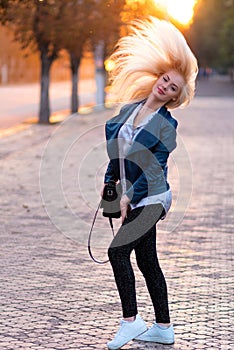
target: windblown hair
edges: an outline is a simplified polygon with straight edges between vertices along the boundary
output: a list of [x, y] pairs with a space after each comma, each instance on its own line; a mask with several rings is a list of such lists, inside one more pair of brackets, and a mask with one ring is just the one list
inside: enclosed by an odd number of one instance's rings
[[134, 100], [136, 101], [144, 99], [150, 95], [153, 86], [159, 77], [163, 74], [171, 70], [175, 70], [183, 76], [185, 83], [180, 94], [175, 101], [169, 101], [167, 107], [171, 109], [186, 105], [190, 102], [194, 95], [195, 89], [195, 81], [198, 70], [197, 61], [181, 32], [172, 24], [164, 20], [160, 20], [154, 17], [150, 16], [145, 20], [136, 20], [131, 23], [129, 34], [121, 38], [116, 45], [116, 49], [110, 58], [114, 63], [114, 68], [110, 74], [110, 79], [112, 83], [112, 91], [116, 96], [118, 101], [127, 102]]

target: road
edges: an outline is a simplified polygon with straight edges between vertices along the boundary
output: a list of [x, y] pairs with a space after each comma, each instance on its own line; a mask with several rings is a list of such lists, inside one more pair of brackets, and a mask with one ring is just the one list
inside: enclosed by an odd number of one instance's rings
[[[72, 116], [60, 124], [44, 125], [27, 123], [26, 127], [17, 132], [0, 137], [1, 170], [0, 175], [0, 240], [1, 244], [0, 265], [1, 296], [0, 301], [0, 350], [103, 350], [117, 329], [121, 312], [120, 304], [110, 264], [96, 265], [89, 259], [87, 248], [87, 239], [93, 216], [99, 200], [99, 192], [103, 178], [100, 174], [106, 158], [104, 146], [104, 122], [114, 114], [114, 109], [107, 109], [103, 112], [94, 111], [86, 115]], [[233, 120], [234, 99], [230, 97], [214, 97], [217, 85], [207, 83], [206, 97], [196, 97], [188, 108], [174, 111], [178, 124], [178, 147], [171, 155], [168, 174], [173, 193], [173, 205], [167, 218], [158, 224], [157, 239], [159, 258], [167, 280], [171, 315], [175, 330], [175, 344], [170, 346], [134, 341], [124, 346], [125, 350], [234, 350], [233, 331], [233, 276], [234, 191]], [[96, 258], [105, 260], [107, 248], [112, 237], [107, 220], [100, 214], [96, 223], [92, 243], [93, 252]], [[150, 327], [154, 319], [153, 308], [142, 276], [138, 269], [133, 254], [132, 259], [135, 272], [139, 312]], [[115, 219], [114, 226], [118, 227], [120, 221]], [[231, 91], [231, 86], [227, 85], [227, 92]], [[226, 90], [222, 84], [222, 94]]]
[[[1, 105], [0, 106], [0, 129], [8, 128], [21, 123], [27, 119], [36, 118], [38, 113], [40, 90], [40, 86], [37, 82], [33, 84], [0, 86]], [[70, 104], [71, 83], [69, 82], [55, 82], [51, 83], [50, 92], [51, 112], [53, 113], [59, 111], [69, 110]], [[86, 106], [95, 101], [95, 96], [96, 86], [94, 80], [81, 80], [78, 87], [80, 94], [80, 106]]]

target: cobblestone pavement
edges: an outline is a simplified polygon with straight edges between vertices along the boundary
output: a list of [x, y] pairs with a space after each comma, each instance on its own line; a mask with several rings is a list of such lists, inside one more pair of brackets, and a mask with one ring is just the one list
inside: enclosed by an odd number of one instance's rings
[[[0, 276], [1, 289], [0, 338], [0, 349], [76, 350], [106, 349], [106, 343], [116, 331], [121, 313], [120, 305], [110, 265], [97, 265], [90, 260], [86, 246], [91, 220], [98, 202], [98, 194], [106, 161], [103, 139], [103, 122], [115, 112], [111, 109], [101, 112], [95, 112], [85, 115], [73, 116], [62, 124], [49, 126], [24, 124], [16, 133], [7, 133], [0, 139], [1, 169], [0, 206], [1, 269]], [[123, 346], [124, 350], [149, 349], [213, 349], [230, 350], [234, 348], [233, 330], [233, 268], [232, 257], [234, 178], [233, 147], [233, 120], [234, 100], [230, 97], [197, 97], [189, 108], [174, 113], [179, 122], [178, 146], [170, 161], [170, 180], [174, 194], [173, 207], [167, 219], [158, 225], [158, 249], [161, 262], [168, 284], [171, 315], [175, 328], [176, 341], [172, 347], [135, 341]], [[137, 269], [133, 255], [133, 262], [136, 273], [139, 311], [149, 326], [153, 320], [153, 309], [142, 277]], [[99, 216], [93, 242], [94, 252], [98, 258], [106, 258], [106, 248], [112, 237], [105, 219]]]

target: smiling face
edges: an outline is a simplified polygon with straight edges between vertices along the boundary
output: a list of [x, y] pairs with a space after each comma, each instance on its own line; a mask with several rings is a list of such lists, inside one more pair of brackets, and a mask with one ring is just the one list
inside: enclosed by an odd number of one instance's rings
[[165, 104], [172, 100], [176, 100], [176, 99], [179, 95], [180, 94], [185, 83], [183, 76], [179, 73], [177, 71], [171, 70], [161, 75], [153, 86], [152, 93], [154, 97], [155, 101], [159, 101]]

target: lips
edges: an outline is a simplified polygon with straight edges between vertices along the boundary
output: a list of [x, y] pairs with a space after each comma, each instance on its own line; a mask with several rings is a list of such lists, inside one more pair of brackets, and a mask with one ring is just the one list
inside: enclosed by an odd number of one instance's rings
[[165, 93], [159, 86], [157, 89], [159, 94], [161, 95], [165, 95]]

